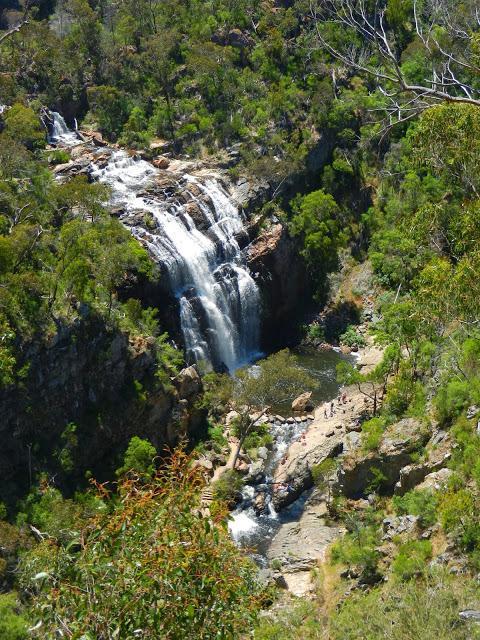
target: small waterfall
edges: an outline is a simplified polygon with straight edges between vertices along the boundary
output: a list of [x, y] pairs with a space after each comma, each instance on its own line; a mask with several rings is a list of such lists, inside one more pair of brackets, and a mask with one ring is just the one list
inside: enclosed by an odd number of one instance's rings
[[201, 179], [187, 174], [182, 177], [182, 188], [190, 197], [204, 220], [201, 231], [185, 203], [163, 199], [157, 195], [145, 195], [145, 189], [151, 186], [159, 172], [153, 165], [143, 160], [133, 158], [123, 151], [114, 151], [104, 167], [93, 165], [92, 177], [111, 186], [113, 203], [122, 206], [126, 212], [147, 212], [153, 216], [156, 228], [152, 231], [139, 224], [132, 226], [132, 233], [147, 246], [151, 254], [167, 271], [171, 287], [179, 301], [181, 326], [184, 338], [187, 360], [191, 362], [203, 362], [207, 365], [232, 371], [251, 360], [258, 350], [259, 330], [259, 296], [258, 289], [246, 266], [235, 235], [244, 233], [244, 220], [216, 178]]
[[68, 128], [64, 119], [58, 112], [51, 112], [53, 120], [51, 130], [48, 136], [48, 142], [51, 144], [62, 144], [68, 146], [73, 145], [79, 142], [78, 136]]

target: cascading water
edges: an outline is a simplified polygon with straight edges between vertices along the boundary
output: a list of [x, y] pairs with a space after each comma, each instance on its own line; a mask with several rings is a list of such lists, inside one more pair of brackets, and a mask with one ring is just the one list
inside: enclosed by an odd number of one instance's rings
[[[213, 177], [199, 178], [186, 174], [179, 178], [182, 189], [202, 219], [201, 231], [184, 201], [163, 197], [154, 191], [155, 182], [161, 172], [150, 163], [131, 156], [124, 151], [113, 151], [107, 162], [101, 165], [94, 162], [91, 167], [91, 177], [109, 185], [112, 191], [112, 204], [121, 207], [126, 214], [147, 213], [154, 219], [154, 229], [139, 222], [131, 226], [132, 233], [147, 246], [151, 254], [167, 271], [172, 289], [179, 301], [181, 329], [183, 333], [187, 362], [202, 362], [208, 366], [233, 372], [240, 366], [251, 361], [258, 352], [259, 332], [259, 294], [258, 289], [245, 264], [245, 260], [236, 237], [245, 234], [244, 219], [217, 179]], [[61, 116], [53, 112], [53, 124], [50, 142], [66, 145], [78, 144], [78, 136], [69, 130]]]
[[77, 134], [69, 129], [63, 117], [58, 112], [51, 112], [52, 118], [53, 119], [51, 129], [48, 138], [48, 142], [51, 144], [63, 144], [68, 146], [80, 143]]

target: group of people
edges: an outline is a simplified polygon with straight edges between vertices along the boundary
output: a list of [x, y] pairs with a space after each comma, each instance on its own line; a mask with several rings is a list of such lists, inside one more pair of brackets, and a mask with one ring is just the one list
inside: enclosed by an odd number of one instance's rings
[[[327, 402], [324, 406], [324, 418], [327, 419], [333, 417], [335, 414], [335, 402], [336, 401], [332, 400], [329, 406]], [[347, 402], [347, 394], [345, 390], [343, 393], [338, 396], [337, 401], [338, 406], [345, 405]]]

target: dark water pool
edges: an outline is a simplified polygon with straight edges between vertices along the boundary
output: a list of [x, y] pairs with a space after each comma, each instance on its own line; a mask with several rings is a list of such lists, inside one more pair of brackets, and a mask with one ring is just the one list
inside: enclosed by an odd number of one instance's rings
[[[315, 380], [316, 384], [312, 394], [312, 399], [315, 406], [320, 404], [335, 397], [339, 390], [340, 386], [336, 379], [336, 366], [339, 362], [347, 360], [353, 362], [352, 356], [348, 356], [333, 350], [321, 351], [310, 348], [299, 348], [292, 351], [296, 357], [298, 362], [298, 366], [304, 370]], [[286, 416], [291, 415], [291, 408], [290, 403], [279, 404], [271, 408], [277, 413]]]

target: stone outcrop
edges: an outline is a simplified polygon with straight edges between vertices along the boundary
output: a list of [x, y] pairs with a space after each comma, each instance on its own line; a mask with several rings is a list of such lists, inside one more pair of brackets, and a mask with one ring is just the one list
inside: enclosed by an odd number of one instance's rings
[[304, 307], [302, 301], [309, 299], [310, 290], [309, 281], [303, 261], [299, 257], [299, 248], [294, 239], [289, 236], [286, 230], [279, 222], [257, 235], [249, 247], [248, 264], [260, 289], [262, 298], [262, 347], [267, 350], [274, 349], [288, 342], [291, 338], [293, 328]]
[[387, 427], [377, 450], [365, 453], [360, 447], [344, 458], [339, 474], [339, 483], [340, 491], [349, 498], [359, 496], [366, 490], [377, 472], [381, 478], [381, 489], [386, 490], [392, 490], [399, 479], [401, 470], [411, 463], [411, 454], [428, 442], [429, 433], [421, 423], [414, 419], [407, 418]]
[[313, 485], [312, 467], [319, 464], [328, 458], [332, 458], [338, 456], [343, 450], [342, 436], [339, 432], [330, 437], [325, 439], [312, 449], [297, 458], [291, 468], [286, 471], [282, 484], [273, 495], [273, 503], [276, 509], [281, 509], [295, 501], [305, 490], [310, 489]]
[[304, 413], [304, 412], [314, 410], [314, 405], [311, 399], [312, 395], [312, 392], [305, 392], [296, 398], [292, 403], [291, 407], [294, 412]]

